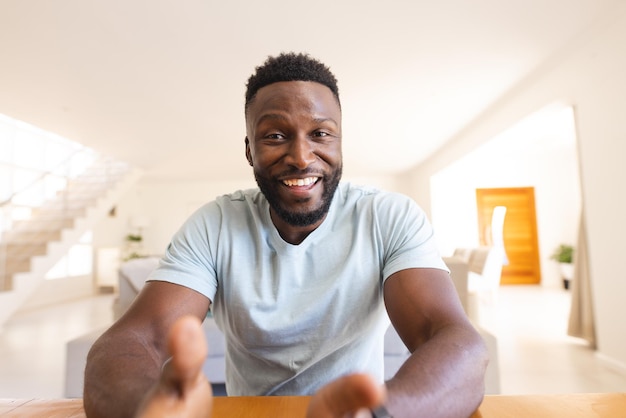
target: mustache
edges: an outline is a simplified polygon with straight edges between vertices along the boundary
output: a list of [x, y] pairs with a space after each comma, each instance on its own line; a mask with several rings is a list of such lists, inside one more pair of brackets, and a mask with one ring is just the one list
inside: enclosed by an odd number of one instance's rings
[[322, 173], [316, 170], [307, 168], [306, 170], [290, 169], [286, 170], [280, 173], [275, 176], [276, 178], [295, 177], [317, 177], [324, 178], [326, 173]]

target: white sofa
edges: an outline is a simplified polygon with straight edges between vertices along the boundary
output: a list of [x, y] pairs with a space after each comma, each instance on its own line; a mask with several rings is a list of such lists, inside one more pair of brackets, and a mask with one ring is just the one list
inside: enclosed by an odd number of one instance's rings
[[466, 306], [466, 311], [471, 320], [477, 323], [482, 322], [480, 317], [481, 311], [480, 306], [492, 304], [497, 300], [498, 291], [500, 286], [503, 265], [506, 257], [503, 249], [499, 247], [489, 246], [480, 246], [473, 248], [457, 248], [454, 252], [453, 256], [445, 259], [452, 262], [464, 264], [467, 266]]
[[[122, 265], [119, 272], [119, 294], [113, 305], [115, 319], [119, 318], [130, 305], [140, 290], [149, 274], [158, 265], [158, 258], [151, 257], [132, 260]], [[105, 329], [98, 329], [68, 342], [66, 349], [66, 366], [65, 397], [74, 398], [82, 397], [83, 383], [83, 375], [88, 351], [97, 338], [103, 333]], [[215, 394], [225, 394], [224, 388], [225, 376], [225, 343], [224, 336], [211, 317], [207, 317], [202, 325], [206, 335], [210, 353], [203, 367], [204, 372], [213, 385]], [[385, 333], [385, 351], [384, 355], [385, 373], [385, 379], [391, 378], [408, 357], [409, 352], [392, 326]], [[479, 329], [490, 350], [491, 360], [486, 381], [487, 393], [499, 393], [499, 380], [497, 362], [497, 349], [494, 337], [485, 331]], [[467, 265], [461, 262], [457, 263], [448, 260], [448, 265], [451, 270], [451, 275], [460, 294], [463, 305], [467, 306], [466, 290], [467, 286]]]
[[468, 254], [457, 252], [453, 257], [444, 257], [444, 261], [448, 267], [454, 284], [464, 309], [469, 318], [481, 335], [487, 346], [489, 353], [490, 361], [486, 372], [485, 381], [485, 389], [487, 394], [500, 394], [500, 375], [497, 340], [495, 336], [480, 326], [477, 321], [478, 314], [475, 296], [469, 283], [472, 272], [472, 268], [479, 269], [478, 263], [478, 259], [483, 257], [482, 250], [477, 253], [474, 262], [477, 263], [472, 266], [469, 261], [473, 250], [467, 250]]

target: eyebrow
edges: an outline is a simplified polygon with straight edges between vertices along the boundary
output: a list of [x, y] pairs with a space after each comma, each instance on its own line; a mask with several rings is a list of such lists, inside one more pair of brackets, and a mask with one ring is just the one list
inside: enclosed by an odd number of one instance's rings
[[268, 113], [270, 114], [265, 114], [260, 117], [256, 122], [256, 124], [258, 124], [266, 120], [284, 120], [288, 119], [284, 116], [279, 114]]
[[[257, 125], [266, 120], [278, 120], [283, 121], [289, 119], [283, 115], [279, 114], [272, 113], [268, 113], [260, 117], [256, 122]], [[340, 125], [332, 118], [313, 118], [312, 121], [319, 124], [329, 122], [333, 124], [333, 125], [337, 127]]]
[[333, 124], [337, 127], [340, 125], [334, 119], [330, 118], [314, 118], [313, 121], [317, 123], [331, 122]]

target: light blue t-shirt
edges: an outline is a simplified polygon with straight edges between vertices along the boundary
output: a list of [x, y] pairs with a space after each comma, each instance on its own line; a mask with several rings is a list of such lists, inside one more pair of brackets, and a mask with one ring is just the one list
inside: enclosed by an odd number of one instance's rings
[[228, 395], [310, 395], [326, 383], [348, 373], [359, 372], [368, 373], [382, 382], [384, 334], [389, 324], [382, 297], [383, 282], [392, 274], [403, 269], [424, 267], [448, 270], [436, 249], [432, 229], [423, 212], [414, 201], [402, 195], [341, 183], [337, 190], [326, 219], [298, 246], [283, 241], [270, 218], [268, 202], [258, 189], [240, 191], [220, 197], [197, 210], [174, 236], [159, 267], [150, 280], [163, 280], [192, 288], [211, 299], [214, 318], [226, 337], [226, 384]]

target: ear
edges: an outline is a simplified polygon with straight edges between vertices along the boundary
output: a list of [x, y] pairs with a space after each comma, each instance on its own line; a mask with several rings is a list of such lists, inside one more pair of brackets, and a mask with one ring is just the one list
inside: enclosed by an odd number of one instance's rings
[[245, 139], [245, 155], [248, 162], [250, 166], [253, 166], [253, 163], [250, 151], [249, 139], [246, 136]]

